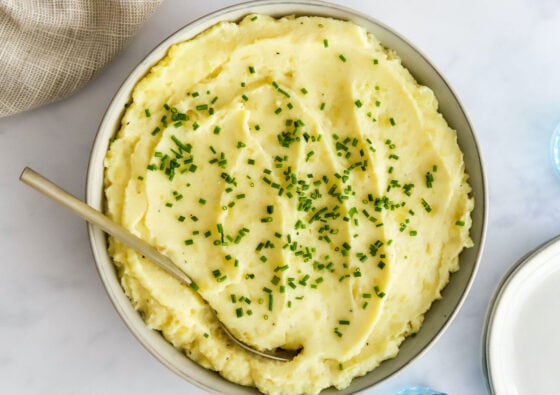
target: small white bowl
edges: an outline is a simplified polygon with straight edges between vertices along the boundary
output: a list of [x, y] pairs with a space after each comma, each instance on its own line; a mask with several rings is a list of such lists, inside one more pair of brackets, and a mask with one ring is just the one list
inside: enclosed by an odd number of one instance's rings
[[[475, 275], [485, 239], [487, 198], [483, 168], [476, 139], [468, 119], [458, 99], [442, 76], [418, 50], [392, 30], [371, 17], [337, 5], [315, 1], [293, 1], [265, 0], [240, 4], [214, 12], [189, 24], [162, 42], [134, 69], [116, 93], [105, 114], [92, 148], [87, 178], [86, 197], [88, 204], [98, 209], [104, 209], [103, 179], [104, 175], [103, 162], [110, 139], [118, 131], [125, 104], [129, 99], [134, 85], [164, 56], [171, 45], [190, 39], [220, 21], [238, 21], [244, 16], [251, 13], [266, 14], [277, 17], [288, 15], [304, 15], [329, 17], [351, 21], [373, 34], [387, 47], [395, 50], [417, 81], [433, 90], [439, 102], [439, 109], [451, 127], [457, 130], [459, 144], [464, 154], [466, 170], [470, 177], [475, 206], [472, 216], [473, 222], [471, 231], [474, 247], [465, 250], [460, 257], [460, 270], [451, 276], [450, 282], [443, 292], [443, 299], [435, 302], [427, 314], [421, 330], [413, 337], [408, 338], [402, 343], [399, 354], [395, 358], [385, 361], [377, 368], [363, 377], [356, 378], [349, 387], [341, 391], [329, 389], [323, 393], [353, 393], [371, 387], [400, 370], [426, 350], [443, 332], [455, 316], [466, 297]], [[146, 326], [122, 290], [111, 259], [107, 251], [107, 240], [105, 234], [94, 226], [88, 226], [92, 250], [101, 279], [112, 302], [127, 326], [145, 348], [170, 369], [191, 383], [213, 393], [241, 394], [257, 393], [256, 389], [239, 386], [224, 379], [216, 373], [203, 368], [176, 349], [159, 334]]]

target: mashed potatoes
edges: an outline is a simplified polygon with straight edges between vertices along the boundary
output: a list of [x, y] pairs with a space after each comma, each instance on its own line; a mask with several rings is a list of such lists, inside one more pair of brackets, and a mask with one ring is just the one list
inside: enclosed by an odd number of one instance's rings
[[381, 361], [395, 356], [404, 337], [418, 330], [424, 315], [448, 281], [449, 273], [458, 269], [458, 254], [471, 243], [468, 234], [473, 203], [456, 135], [437, 111], [437, 102], [431, 90], [417, 84], [394, 53], [382, 47], [376, 39], [352, 23], [317, 17], [281, 18], [251, 15], [237, 23], [221, 23], [185, 43], [178, 44], [136, 85], [119, 131], [106, 156], [107, 214], [166, 254], [196, 282], [195, 286], [235, 335], [258, 348], [303, 348], [294, 361], [282, 363], [255, 356], [233, 345], [219, 328], [208, 307], [197, 294], [127, 247], [112, 239], [110, 251], [119, 270], [123, 288], [150, 327], [161, 331], [167, 340], [197, 362], [236, 383], [253, 386], [266, 393], [316, 393], [332, 385], [343, 389], [353, 378], [374, 369]]

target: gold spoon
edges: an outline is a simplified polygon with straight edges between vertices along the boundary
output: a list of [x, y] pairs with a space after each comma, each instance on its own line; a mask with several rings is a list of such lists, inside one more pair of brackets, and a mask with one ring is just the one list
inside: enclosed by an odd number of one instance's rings
[[[20, 175], [20, 180], [70, 210], [90, 223], [97, 226], [107, 233], [139, 252], [177, 279], [194, 290], [190, 285], [194, 282], [167, 257], [159, 252], [148, 243], [134, 235], [122, 226], [67, 192], [52, 182], [28, 167], [26, 167]], [[226, 335], [236, 344], [247, 351], [263, 357], [283, 362], [290, 361], [297, 355], [298, 351], [279, 349], [272, 351], [263, 351], [257, 350], [235, 337], [219, 319], [215, 310], [210, 305], [212, 313]], [[206, 302], [204, 297], [195, 291]]]

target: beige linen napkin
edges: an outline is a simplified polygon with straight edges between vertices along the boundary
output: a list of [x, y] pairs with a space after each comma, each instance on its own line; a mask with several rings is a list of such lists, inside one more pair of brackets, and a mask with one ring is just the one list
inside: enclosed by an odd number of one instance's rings
[[0, 118], [37, 107], [67, 96], [85, 84], [117, 54], [130, 37], [134, 35], [159, 4], [161, 0], [0, 0]]

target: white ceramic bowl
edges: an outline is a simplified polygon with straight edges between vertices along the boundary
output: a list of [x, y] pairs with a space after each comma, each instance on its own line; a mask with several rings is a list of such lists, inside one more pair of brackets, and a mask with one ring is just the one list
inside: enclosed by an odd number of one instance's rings
[[[104, 116], [92, 149], [88, 170], [86, 197], [88, 204], [98, 209], [104, 208], [103, 177], [104, 173], [103, 162], [110, 139], [118, 131], [125, 103], [129, 100], [134, 85], [164, 56], [171, 45], [191, 38], [220, 21], [236, 21], [251, 13], [267, 14], [278, 17], [286, 15], [306, 15], [323, 16], [352, 21], [373, 34], [387, 47], [394, 49], [418, 82], [431, 88], [439, 100], [439, 109], [453, 129], [457, 130], [459, 144], [464, 154], [464, 160], [473, 190], [475, 208], [472, 214], [473, 224], [471, 231], [474, 247], [465, 250], [460, 257], [461, 269], [452, 275], [449, 284], [443, 291], [443, 299], [434, 303], [425, 317], [424, 323], [417, 335], [404, 340], [398, 356], [384, 362], [375, 370], [362, 377], [354, 379], [351, 385], [343, 391], [327, 390], [323, 393], [352, 393], [371, 387], [403, 368], [424, 351], [441, 335], [461, 306], [473, 281], [483, 246], [485, 233], [487, 200], [483, 169], [475, 136], [461, 104], [442, 76], [417, 49], [389, 28], [370, 17], [340, 6], [316, 1], [293, 1], [265, 0], [245, 3], [223, 9], [192, 22], [165, 40], [148, 55], [131, 73], [116, 93]], [[111, 300], [123, 320], [142, 345], [164, 364], [184, 379], [210, 392], [231, 394], [256, 393], [256, 390], [230, 383], [215, 373], [201, 367], [169, 344], [159, 333], [148, 329], [122, 290], [111, 259], [108, 254], [106, 235], [98, 229], [90, 226], [89, 231], [92, 250], [100, 276]]]

